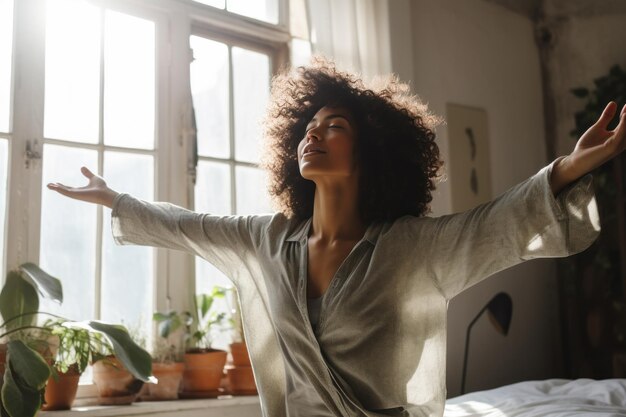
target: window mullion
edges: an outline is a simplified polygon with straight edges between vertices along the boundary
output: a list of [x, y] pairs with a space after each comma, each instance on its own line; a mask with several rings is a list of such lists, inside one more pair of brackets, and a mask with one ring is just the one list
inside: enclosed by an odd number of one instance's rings
[[229, 129], [230, 151], [230, 168], [231, 202], [231, 208], [232, 214], [237, 213], [236, 188], [236, 180], [235, 157], [236, 153], [235, 144], [235, 136], [234, 105], [234, 91], [233, 68], [232, 45], [228, 45], [228, 60], [229, 64], [228, 68], [229, 90]]
[[[13, 136], [10, 142], [8, 199], [7, 214], [7, 242], [6, 263], [7, 269], [13, 269], [21, 263], [28, 261], [39, 263], [40, 218], [42, 169], [41, 159], [43, 150], [43, 122], [45, 63], [45, 12], [44, 0], [21, 0], [15, 2], [14, 11], [15, 15], [14, 42]], [[39, 154], [38, 158], [24, 159], [28, 142], [31, 150]]]
[[[161, 139], [161, 146], [168, 146], [167, 163], [169, 170], [167, 180], [170, 184], [167, 195], [161, 195], [162, 199], [184, 207], [191, 208], [190, 201], [191, 195], [189, 191], [193, 186], [190, 177], [187, 173], [187, 162], [189, 146], [188, 138], [185, 133], [190, 127], [190, 83], [189, 76], [190, 54], [189, 42], [191, 22], [188, 15], [183, 12], [174, 12], [170, 14], [169, 39], [171, 46], [169, 73], [169, 112], [167, 116], [170, 122], [166, 135]], [[156, 307], [160, 311], [169, 308], [181, 311], [192, 309], [192, 299], [194, 292], [195, 257], [190, 254], [178, 251], [167, 251], [167, 265], [165, 281], [160, 284], [163, 292], [167, 292], [169, 300], [158, 296]]]
[[[155, 188], [154, 193], [156, 201], [171, 201], [172, 191], [180, 189], [173, 175], [172, 167], [174, 160], [179, 154], [179, 148], [170, 138], [174, 137], [169, 134], [172, 123], [171, 100], [169, 83], [172, 78], [172, 34], [171, 21], [159, 18], [156, 22], [156, 92], [157, 90], [155, 129], [156, 151], [154, 160], [155, 168]], [[155, 280], [153, 298], [153, 309], [160, 311], [170, 308], [169, 269], [171, 261], [168, 251], [156, 248], [154, 262]]]
[[[100, 67], [99, 96], [99, 117], [98, 150], [98, 165], [97, 170], [99, 175], [103, 177], [104, 169], [104, 75], [105, 67], [104, 63], [105, 47], [105, 16], [104, 9], [100, 8]], [[94, 297], [94, 318], [101, 319], [102, 310], [101, 305], [102, 275], [103, 259], [103, 210], [102, 206], [98, 205], [97, 212], [96, 235], [96, 251]]]

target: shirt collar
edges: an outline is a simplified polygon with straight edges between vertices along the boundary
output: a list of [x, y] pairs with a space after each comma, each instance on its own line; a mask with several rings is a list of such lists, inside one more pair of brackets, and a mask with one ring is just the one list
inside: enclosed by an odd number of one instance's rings
[[[311, 217], [304, 221], [298, 226], [295, 229], [286, 239], [286, 241], [299, 242], [303, 244], [305, 243], [312, 221], [312, 217]], [[379, 234], [380, 228], [380, 224], [374, 223], [368, 226], [365, 233], [364, 240], [368, 241], [375, 246]]]

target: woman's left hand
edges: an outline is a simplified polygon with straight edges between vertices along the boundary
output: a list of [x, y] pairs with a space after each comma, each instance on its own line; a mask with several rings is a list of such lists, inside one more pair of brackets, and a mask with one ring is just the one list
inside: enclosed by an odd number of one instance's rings
[[578, 141], [573, 152], [562, 159], [554, 166], [551, 179], [552, 190], [555, 195], [568, 184], [593, 170], [618, 155], [626, 149], [626, 104], [621, 110], [619, 123], [614, 130], [607, 130], [609, 124], [614, 117], [617, 110], [617, 104], [611, 100], [605, 108], [598, 121], [583, 134]]

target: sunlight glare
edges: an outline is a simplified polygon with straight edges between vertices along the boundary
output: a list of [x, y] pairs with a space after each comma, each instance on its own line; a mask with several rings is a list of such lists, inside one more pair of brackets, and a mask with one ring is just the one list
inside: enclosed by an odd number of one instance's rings
[[100, 10], [82, 0], [54, 0], [47, 3], [46, 44], [44, 137], [62, 139], [86, 143], [97, 143], [99, 135], [100, 44]]
[[12, 57], [12, 45], [13, 41], [12, 37], [13, 29], [13, 0], [0, 0], [0, 62], [4, 63], [0, 67], [0, 132], [9, 132], [10, 104]]
[[147, 149], [154, 149], [155, 123], [155, 97], [156, 93], [155, 82], [155, 26], [154, 22], [107, 9], [105, 23], [105, 48], [104, 127], [104, 141], [106, 145]]
[[228, 0], [227, 5], [227, 10], [231, 12], [256, 19], [275, 24], [278, 24], [278, 0]]
[[542, 235], [536, 234], [531, 240], [527, 246], [527, 250], [531, 252], [537, 251], [543, 248], [543, 240], [541, 236]]
[[589, 215], [590, 221], [595, 231], [599, 231], [601, 230], [601, 226], [600, 219], [596, 202], [595, 198], [592, 198], [588, 204], [587, 207], [587, 211]]

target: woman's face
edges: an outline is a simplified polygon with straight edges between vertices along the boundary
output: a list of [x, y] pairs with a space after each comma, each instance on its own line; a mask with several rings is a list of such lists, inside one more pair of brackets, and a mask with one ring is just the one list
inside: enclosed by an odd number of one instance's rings
[[346, 108], [325, 106], [318, 111], [306, 126], [306, 132], [298, 147], [298, 161], [301, 175], [307, 179], [314, 180], [315, 178], [332, 176], [343, 177], [357, 175], [357, 166], [355, 158], [356, 132], [355, 123], [351, 114]]

